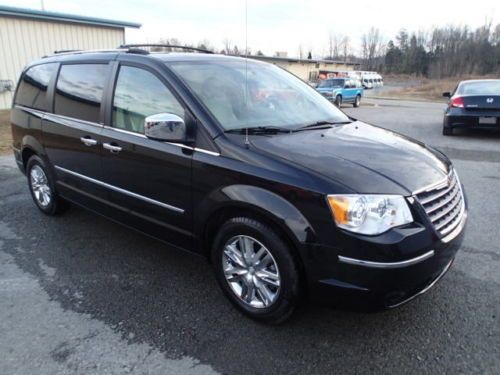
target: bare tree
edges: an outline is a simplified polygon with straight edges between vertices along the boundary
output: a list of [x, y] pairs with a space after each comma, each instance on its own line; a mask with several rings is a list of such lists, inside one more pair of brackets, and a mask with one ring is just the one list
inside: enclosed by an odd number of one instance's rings
[[215, 51], [215, 48], [208, 39], [204, 39], [197, 43], [197, 48], [204, 49], [210, 51]]
[[299, 44], [298, 49], [299, 60], [300, 59], [304, 59], [304, 50], [302, 44]]
[[382, 41], [382, 37], [379, 30], [373, 27], [367, 33], [363, 34], [361, 41], [362, 47], [362, 56], [365, 68], [368, 70], [375, 70], [378, 64], [384, 53], [384, 46]]
[[339, 35], [330, 31], [329, 36], [328, 51], [329, 49], [329, 59], [334, 60], [332, 59], [337, 59], [339, 56], [339, 50], [341, 42], [342, 37]]
[[224, 46], [223, 50], [225, 54], [231, 54], [233, 51], [232, 42], [229, 38], [225, 38], [223, 41], [223, 46]]
[[344, 36], [342, 39], [341, 43], [340, 48], [342, 52], [343, 61], [346, 62], [347, 60], [349, 55], [351, 54], [351, 50], [350, 39], [348, 36]]

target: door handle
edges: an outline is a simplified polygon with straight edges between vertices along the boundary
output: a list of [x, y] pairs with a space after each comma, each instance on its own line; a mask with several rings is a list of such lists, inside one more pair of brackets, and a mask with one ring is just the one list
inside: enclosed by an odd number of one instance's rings
[[103, 143], [103, 148], [104, 148], [108, 150], [113, 153], [117, 153], [121, 151], [122, 149], [122, 147], [113, 145], [109, 143]]
[[98, 144], [97, 140], [87, 137], [81, 137], [80, 139], [82, 143], [83, 143], [87, 146], [94, 146]]

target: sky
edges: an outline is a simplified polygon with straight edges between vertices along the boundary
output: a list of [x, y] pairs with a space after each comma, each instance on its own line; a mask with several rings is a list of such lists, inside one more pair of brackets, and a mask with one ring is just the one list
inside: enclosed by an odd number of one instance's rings
[[[141, 30], [126, 29], [126, 43], [156, 42], [161, 38], [177, 38], [182, 42], [195, 44], [206, 39], [217, 49], [222, 49], [225, 41], [229, 41], [241, 51], [247, 46], [254, 53], [260, 50], [267, 55], [273, 55], [278, 51], [286, 51], [289, 56], [298, 56], [299, 44], [305, 52], [311, 50], [314, 57], [326, 56], [328, 52], [328, 41], [330, 32], [348, 36], [354, 53], [360, 53], [360, 39], [372, 26], [379, 29], [385, 41], [389, 41], [402, 28], [409, 30], [430, 30], [433, 26], [456, 25], [468, 25], [473, 28], [483, 25], [487, 21], [491, 21], [494, 25], [500, 22], [500, 0], [453, 1], [425, 0], [414, 1], [358, 0], [352, 2], [329, 0], [246, 0], [210, 0], [202, 1], [186, 0], [43, 0], [45, 10], [142, 23]], [[1, 5], [40, 9], [42, 0], [0, 0]]]

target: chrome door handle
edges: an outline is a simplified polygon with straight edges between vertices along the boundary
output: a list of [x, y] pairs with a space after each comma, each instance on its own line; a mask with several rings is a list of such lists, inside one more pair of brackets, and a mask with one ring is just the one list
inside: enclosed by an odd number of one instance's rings
[[83, 143], [87, 146], [94, 146], [98, 144], [97, 140], [91, 138], [81, 137], [80, 139], [82, 143]]
[[122, 149], [122, 147], [111, 145], [113, 144], [107, 143], [103, 143], [103, 147], [113, 153], [117, 153], [121, 151]]

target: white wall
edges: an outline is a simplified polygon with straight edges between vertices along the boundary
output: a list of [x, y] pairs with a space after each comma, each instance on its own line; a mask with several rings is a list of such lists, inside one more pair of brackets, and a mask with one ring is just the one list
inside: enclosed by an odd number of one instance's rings
[[[75, 49], [106, 49], [115, 48], [124, 42], [124, 28], [115, 28], [49, 21], [43, 21], [0, 16], [0, 80], [12, 80], [15, 88], [19, 75], [26, 64], [43, 56], [51, 54], [56, 50]], [[0, 93], [0, 109], [10, 108], [13, 92]]]

